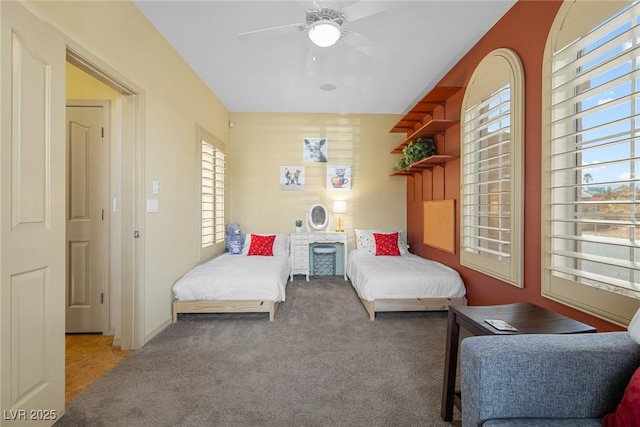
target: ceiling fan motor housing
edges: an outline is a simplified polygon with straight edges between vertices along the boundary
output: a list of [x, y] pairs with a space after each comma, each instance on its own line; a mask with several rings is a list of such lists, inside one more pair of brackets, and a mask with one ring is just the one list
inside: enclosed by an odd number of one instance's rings
[[333, 9], [327, 8], [321, 8], [320, 10], [312, 11], [306, 11], [306, 22], [308, 26], [316, 22], [323, 20], [327, 20], [332, 21], [341, 26], [344, 22], [344, 18], [341, 13]]

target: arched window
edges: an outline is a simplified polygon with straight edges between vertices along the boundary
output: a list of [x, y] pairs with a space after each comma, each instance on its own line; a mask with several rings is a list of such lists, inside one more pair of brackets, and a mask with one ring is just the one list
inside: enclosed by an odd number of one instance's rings
[[461, 131], [461, 264], [520, 287], [522, 286], [523, 222], [523, 167], [522, 162], [523, 140], [523, 114], [524, 96], [522, 67], [518, 56], [510, 49], [498, 49], [486, 56], [476, 68], [469, 82], [463, 101], [463, 113]]
[[542, 295], [619, 324], [627, 325], [640, 303], [640, 41], [638, 34], [640, 19], [640, 5], [635, 2], [607, 2], [578, 1], [563, 3], [548, 36], [545, 52], [543, 79], [542, 236]]

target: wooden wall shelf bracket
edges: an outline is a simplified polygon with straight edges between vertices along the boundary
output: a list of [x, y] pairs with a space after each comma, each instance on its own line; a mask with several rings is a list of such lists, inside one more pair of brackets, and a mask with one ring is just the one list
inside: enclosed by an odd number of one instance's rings
[[391, 175], [411, 175], [426, 169], [432, 169], [437, 166], [443, 167], [447, 163], [458, 158], [457, 156], [443, 155], [434, 155], [421, 160], [400, 171], [394, 171]]

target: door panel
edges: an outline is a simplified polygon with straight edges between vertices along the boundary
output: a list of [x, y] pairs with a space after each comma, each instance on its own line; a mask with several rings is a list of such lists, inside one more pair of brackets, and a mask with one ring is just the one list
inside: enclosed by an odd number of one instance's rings
[[104, 135], [108, 101], [104, 101], [104, 106], [67, 106], [68, 171], [67, 180], [68, 213], [67, 226], [67, 242], [68, 246], [66, 327], [66, 332], [101, 332], [107, 328], [103, 323], [103, 297], [108, 281], [108, 185], [109, 179], [108, 170], [109, 148]]
[[[3, 410], [2, 425], [37, 425], [50, 425], [64, 413], [64, 325], [65, 165], [64, 98], [65, 86], [65, 41], [57, 31], [29, 13], [18, 2], [0, 2], [1, 13], [0, 40], [0, 136], [0, 343], [0, 406]], [[39, 419], [33, 419], [31, 410], [41, 410]]]

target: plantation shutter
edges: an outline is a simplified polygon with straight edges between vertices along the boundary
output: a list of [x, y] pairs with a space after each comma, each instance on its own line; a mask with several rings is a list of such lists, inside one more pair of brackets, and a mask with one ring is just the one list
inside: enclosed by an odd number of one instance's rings
[[549, 231], [548, 268], [554, 280], [567, 280], [635, 298], [640, 298], [638, 275], [640, 256], [638, 241], [639, 198], [638, 175], [640, 144], [640, 125], [638, 121], [640, 108], [639, 85], [640, 74], [638, 24], [640, 6], [634, 4], [557, 51], [552, 55], [551, 76], [551, 135], [549, 155]]
[[512, 193], [511, 184], [510, 94], [510, 85], [505, 85], [490, 97], [466, 111], [464, 134], [464, 154], [462, 184], [464, 209], [462, 215], [462, 250], [502, 263], [509, 263], [511, 255], [511, 214], [510, 210]]
[[203, 138], [200, 145], [201, 150], [200, 154], [201, 170], [201, 258], [205, 258], [213, 254], [213, 247], [217, 244], [224, 244], [226, 235], [225, 199], [226, 193], [226, 175], [225, 154], [222, 149], [211, 143], [207, 139]]
[[516, 53], [509, 49], [497, 49], [486, 56], [475, 69], [465, 94], [461, 130], [461, 223], [460, 228], [461, 264], [516, 286], [523, 286], [523, 229], [523, 170], [522, 155], [523, 147], [524, 77], [520, 60]]

